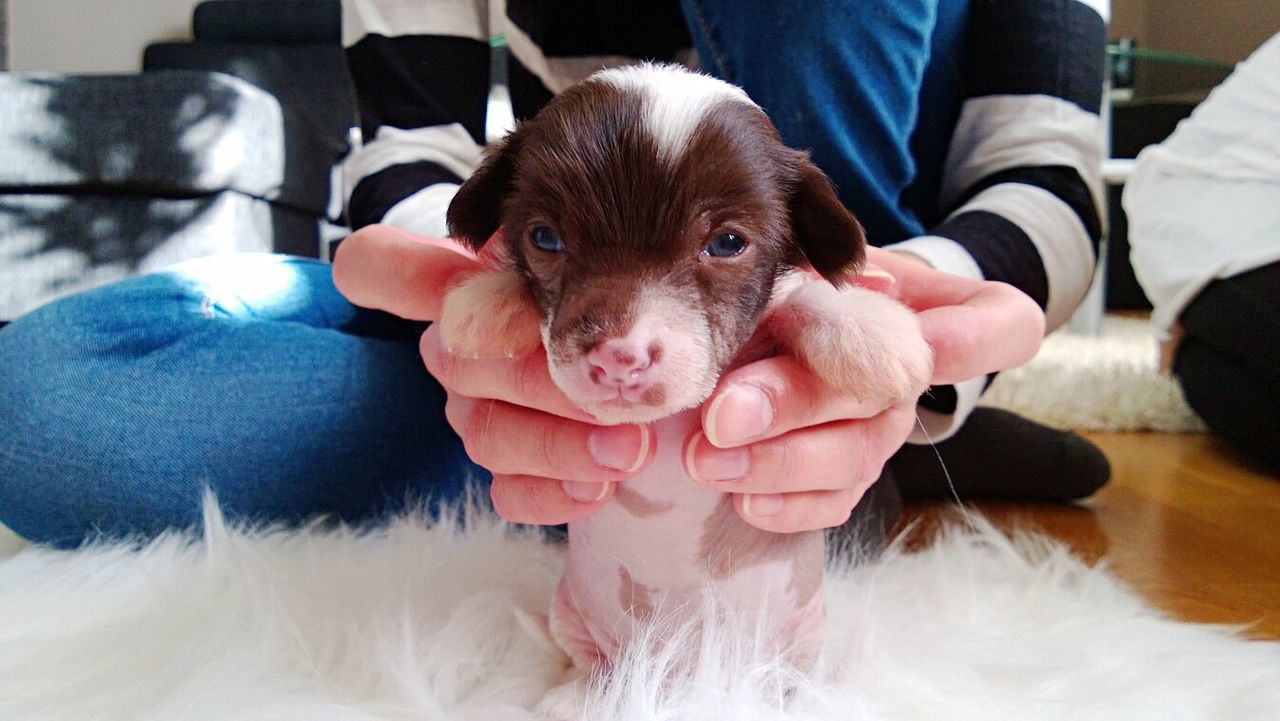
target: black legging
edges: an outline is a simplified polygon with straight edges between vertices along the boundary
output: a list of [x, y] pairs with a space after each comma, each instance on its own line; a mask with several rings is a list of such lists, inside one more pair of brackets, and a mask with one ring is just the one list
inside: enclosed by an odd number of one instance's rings
[[1180, 317], [1186, 334], [1175, 357], [1173, 369], [1181, 383], [1190, 405], [1205, 421], [1212, 430], [1250, 456], [1280, 471], [1280, 261], [1245, 273], [1211, 283], [1193, 301]]

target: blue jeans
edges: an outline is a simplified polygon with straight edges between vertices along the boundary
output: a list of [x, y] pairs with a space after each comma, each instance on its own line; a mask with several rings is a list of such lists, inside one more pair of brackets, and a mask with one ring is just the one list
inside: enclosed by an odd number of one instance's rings
[[370, 520], [411, 500], [457, 500], [472, 481], [483, 486], [489, 476], [469, 461], [443, 415], [444, 392], [424, 370], [417, 350], [418, 327], [351, 306], [334, 288], [328, 266], [318, 261], [265, 255], [216, 256], [76, 295], [33, 311], [0, 332], [0, 520], [27, 538], [69, 547], [96, 533], [151, 535], [170, 527], [192, 525], [198, 520], [203, 489], [212, 489], [231, 518], [291, 522], [326, 513], [348, 521]]
[[[421, 366], [413, 326], [352, 307], [335, 291], [326, 266], [313, 261], [262, 256], [211, 258], [72, 297], [37, 310], [0, 331], [0, 520], [30, 539], [71, 546], [93, 533], [148, 535], [198, 521], [202, 490], [212, 488], [231, 517], [289, 522], [325, 513], [349, 521], [372, 520], [412, 499], [453, 500], [478, 483], [482, 499], [488, 475], [471, 463], [443, 417], [443, 392]], [[683, 0], [691, 34], [708, 69], [742, 85], [772, 116], [788, 143], [811, 150], [877, 245], [909, 237], [928, 225], [932, 199], [960, 98], [953, 79], [963, 33], [965, 0], [857, 0], [819, 4]]]

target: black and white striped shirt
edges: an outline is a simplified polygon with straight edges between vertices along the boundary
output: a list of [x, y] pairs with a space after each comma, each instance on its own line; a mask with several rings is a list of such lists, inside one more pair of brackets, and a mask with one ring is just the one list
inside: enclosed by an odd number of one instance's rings
[[[925, 198], [919, 216], [930, 221], [925, 234], [889, 239], [891, 248], [913, 251], [939, 269], [969, 277], [1005, 281], [1024, 291], [1045, 309], [1050, 329], [1066, 322], [1091, 283], [1101, 229], [1101, 133], [1099, 124], [1107, 0], [974, 0], [968, 3], [962, 59], [954, 70], [960, 106], [941, 168], [921, 168], [938, 176], [936, 198]], [[445, 235], [444, 214], [456, 188], [478, 163], [484, 144], [490, 81], [490, 37], [504, 35], [510, 51], [509, 83], [516, 119], [533, 115], [551, 96], [601, 68], [651, 59], [690, 61], [689, 36], [677, 1], [621, 2], [507, 0], [506, 8], [480, 0], [344, 0], [344, 33], [360, 106], [365, 144], [344, 163], [348, 222], [354, 227], [379, 222], [430, 235]], [[975, 405], [986, 379], [974, 379], [921, 413], [934, 440], [952, 432]]]

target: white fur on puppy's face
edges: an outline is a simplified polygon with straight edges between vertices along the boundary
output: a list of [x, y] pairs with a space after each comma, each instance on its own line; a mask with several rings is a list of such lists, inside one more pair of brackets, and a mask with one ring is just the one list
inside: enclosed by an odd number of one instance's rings
[[737, 87], [708, 76], [661, 66], [640, 65], [608, 69], [595, 74], [591, 80], [609, 84], [624, 92], [635, 93], [644, 99], [647, 129], [658, 142], [658, 150], [667, 162], [677, 162], [689, 145], [689, 141], [706, 114], [725, 102], [735, 103], [756, 107], [744, 91]]
[[625, 316], [631, 319], [630, 325], [615, 337], [635, 341], [644, 348], [659, 348], [652, 370], [656, 372], [643, 387], [604, 386], [593, 380], [584, 349], [600, 340], [599, 332], [590, 320], [571, 328], [561, 328], [554, 314], [544, 320], [542, 327], [543, 342], [548, 351], [549, 370], [554, 381], [571, 400], [605, 424], [646, 422], [662, 418], [698, 404], [712, 392], [721, 367], [714, 349], [715, 337], [706, 314], [680, 289], [658, 285], [637, 291], [626, 306]]

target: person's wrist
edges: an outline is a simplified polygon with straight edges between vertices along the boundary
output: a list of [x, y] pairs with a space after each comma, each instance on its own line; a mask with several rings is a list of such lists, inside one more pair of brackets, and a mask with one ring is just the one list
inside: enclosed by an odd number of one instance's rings
[[887, 250], [896, 256], [919, 264], [932, 269], [934, 266], [930, 261], [923, 256], [909, 250], [901, 249], [895, 249], [891, 248]]
[[974, 280], [983, 280], [983, 272], [968, 249], [957, 241], [944, 237], [929, 235], [923, 235], [888, 245], [881, 249], [892, 256], [893, 260], [909, 260], [932, 270]]

